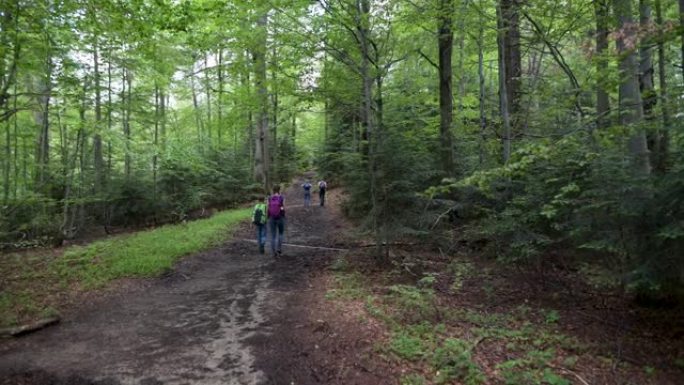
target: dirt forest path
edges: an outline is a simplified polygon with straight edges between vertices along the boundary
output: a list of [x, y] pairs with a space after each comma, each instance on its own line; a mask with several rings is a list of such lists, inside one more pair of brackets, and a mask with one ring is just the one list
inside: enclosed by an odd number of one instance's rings
[[[312, 287], [312, 279], [340, 252], [327, 249], [284, 247], [282, 257], [274, 260], [269, 254], [259, 255], [254, 244], [243, 240], [253, 239], [251, 227], [244, 225], [231, 241], [218, 248], [183, 259], [171, 273], [159, 279], [137, 281], [92, 304], [84, 304], [80, 309], [67, 315], [61, 324], [22, 338], [0, 345], [0, 384], [204, 384], [299, 384], [352, 383], [341, 378], [354, 378], [353, 383], [382, 383], [382, 379], [365, 370], [355, 369], [341, 377], [337, 369], [353, 351], [333, 347], [319, 354], [314, 334], [320, 330], [311, 316], [308, 302], [320, 287]], [[325, 207], [319, 207], [317, 196], [313, 197], [312, 208], [303, 208], [300, 191], [301, 177], [285, 193], [287, 212], [286, 243], [325, 247], [342, 247], [345, 243], [337, 197], [333, 191]], [[304, 177], [313, 178], [315, 174], [309, 173]]]

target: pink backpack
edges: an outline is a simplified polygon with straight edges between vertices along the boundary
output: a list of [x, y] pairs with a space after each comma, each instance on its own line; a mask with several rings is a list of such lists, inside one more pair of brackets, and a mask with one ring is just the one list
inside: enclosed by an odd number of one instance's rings
[[269, 198], [268, 209], [268, 217], [276, 219], [280, 218], [281, 214], [281, 209], [283, 202], [282, 196], [278, 195], [273, 195]]

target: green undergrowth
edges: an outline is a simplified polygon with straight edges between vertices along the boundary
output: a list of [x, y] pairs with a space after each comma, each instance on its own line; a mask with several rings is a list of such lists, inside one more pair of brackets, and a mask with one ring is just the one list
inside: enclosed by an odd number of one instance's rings
[[0, 326], [12, 326], [24, 320], [56, 313], [49, 303], [57, 293], [67, 293], [73, 290], [88, 290], [102, 288], [113, 280], [121, 278], [152, 277], [160, 275], [170, 270], [175, 262], [182, 256], [202, 251], [217, 245], [228, 239], [230, 233], [238, 223], [249, 218], [251, 214], [251, 209], [245, 208], [221, 212], [209, 218], [176, 225], [168, 225], [156, 229], [118, 236], [94, 242], [85, 246], [73, 246], [66, 249], [63, 254], [57, 257], [34, 256], [28, 257], [15, 255], [3, 257], [2, 273], [13, 276], [11, 281], [0, 293]]
[[[345, 267], [333, 269], [334, 285], [329, 291], [327, 298], [333, 301], [364, 301], [367, 315], [381, 321], [389, 331], [389, 338], [377, 345], [378, 352], [388, 360], [398, 363], [404, 370], [400, 383], [404, 385], [453, 384], [477, 385], [486, 383], [568, 385], [572, 382], [563, 375], [565, 370], [571, 370], [586, 347], [574, 338], [558, 332], [559, 313], [551, 309], [533, 309], [523, 304], [506, 313], [491, 312], [484, 308], [458, 307], [448, 305], [434, 289], [438, 274], [428, 274], [413, 284], [394, 284], [390, 274], [380, 277], [367, 278], [344, 263], [338, 261], [332, 265]], [[455, 296], [470, 276], [476, 273], [474, 267], [466, 262], [452, 264], [445, 274], [451, 274], [451, 293]]]

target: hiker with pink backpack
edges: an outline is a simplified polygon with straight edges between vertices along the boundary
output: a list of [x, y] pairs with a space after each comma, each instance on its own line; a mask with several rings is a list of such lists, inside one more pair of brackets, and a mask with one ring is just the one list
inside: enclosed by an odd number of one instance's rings
[[275, 257], [282, 255], [282, 246], [284, 234], [285, 222], [284, 198], [280, 193], [280, 186], [276, 184], [273, 188], [273, 193], [269, 198], [267, 211], [270, 235], [271, 235], [271, 247], [272, 255]]

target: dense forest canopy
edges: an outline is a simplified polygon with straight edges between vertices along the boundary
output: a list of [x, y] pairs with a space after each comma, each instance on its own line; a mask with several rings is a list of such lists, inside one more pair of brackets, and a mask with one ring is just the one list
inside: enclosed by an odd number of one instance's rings
[[272, 184], [289, 181], [297, 171], [314, 167], [334, 185], [342, 185], [349, 194], [345, 210], [384, 246], [405, 235], [429, 239], [449, 251], [464, 242], [503, 262], [531, 264], [560, 260], [605, 271], [627, 290], [672, 291], [684, 284], [684, 172], [682, 119], [684, 56], [683, 1], [663, 0], [486, 0], [152, 1], [2, 0], [0, 8], [0, 181], [0, 240], [6, 248], [76, 237], [93, 228], [165, 223], [182, 220], [206, 208], [226, 206], [261, 196]]

